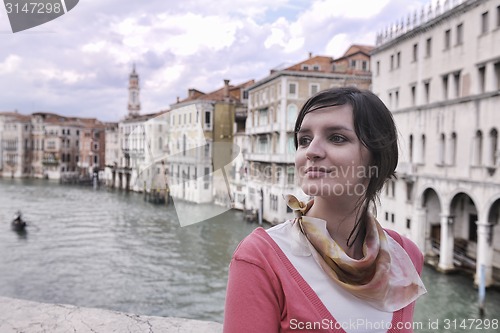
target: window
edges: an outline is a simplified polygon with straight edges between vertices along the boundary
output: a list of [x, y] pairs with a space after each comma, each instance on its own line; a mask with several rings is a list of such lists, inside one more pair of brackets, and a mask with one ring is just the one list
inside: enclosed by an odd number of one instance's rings
[[460, 82], [460, 72], [458, 72], [453, 75], [454, 79], [455, 91], [455, 97], [460, 97], [460, 89], [461, 91]]
[[319, 71], [320, 70], [320, 66], [318, 65], [314, 65], [313, 68], [314, 71]]
[[476, 133], [475, 139], [474, 152], [473, 162], [475, 166], [480, 166], [482, 162], [482, 154], [483, 138], [482, 133], [479, 129]]
[[94, 165], [98, 165], [99, 161], [99, 159], [98, 155], [94, 155]]
[[430, 99], [430, 81], [426, 81], [428, 82], [424, 82], [424, 91], [425, 103], [429, 103]]
[[296, 97], [297, 97], [297, 83], [289, 83], [289, 87], [288, 92], [289, 96]]
[[415, 62], [417, 61], [418, 57], [418, 44], [414, 44], [413, 47], [413, 59], [411, 59]]
[[449, 49], [451, 46], [451, 30], [449, 29], [445, 31], [444, 42], [444, 46], [445, 50]]
[[421, 143], [420, 156], [419, 161], [421, 164], [425, 164], [425, 160], [426, 146], [426, 139], [425, 134], [422, 134], [421, 139]]
[[212, 127], [211, 124], [211, 112], [209, 111], [205, 111], [205, 126], [206, 128], [210, 128]]
[[411, 88], [411, 102], [414, 107], [416, 104], [416, 85], [412, 85]]
[[494, 64], [494, 72], [496, 80], [495, 79], [496, 85], [495, 89], [500, 91], [500, 62], [498, 62]]
[[432, 49], [432, 38], [428, 38], [426, 41], [426, 57], [431, 57]]
[[488, 12], [483, 12], [481, 16], [481, 33], [483, 34], [487, 33], [489, 29], [488, 24], [489, 19], [488, 16]]
[[368, 62], [366, 61], [362, 61], [362, 70], [364, 71], [368, 71]]
[[390, 58], [390, 69], [393, 70], [394, 68], [394, 55], [391, 55]]
[[263, 135], [265, 136], [260, 136], [258, 140], [258, 153], [267, 153], [268, 151], [268, 140], [267, 136]]
[[310, 83], [310, 96], [315, 95], [318, 91], [319, 93], [319, 84], [312, 83], [311, 85]]
[[438, 155], [437, 164], [441, 166], [445, 164], [445, 143], [446, 143], [445, 139], [445, 135], [443, 132], [440, 136], [438, 151]]
[[395, 109], [398, 109], [399, 105], [399, 91], [395, 91]]
[[309, 70], [309, 66], [307, 65], [302, 65], [302, 70], [307, 70], [305, 71]]
[[497, 131], [494, 127], [490, 132], [490, 147], [489, 152], [490, 150], [489, 159], [489, 166], [496, 166], [497, 164], [497, 160], [498, 140], [498, 133]]
[[297, 116], [298, 110], [296, 105], [294, 104], [290, 104], [287, 109], [287, 123], [290, 124], [295, 124], [295, 123]]
[[411, 229], [411, 219], [406, 219], [406, 227], [407, 229]]
[[451, 135], [450, 142], [450, 146], [449, 151], [450, 149], [449, 161], [450, 165], [455, 165], [456, 161], [457, 140], [457, 136], [455, 132], [454, 131]]
[[444, 74], [442, 78], [443, 88], [443, 99], [446, 100], [448, 99], [448, 74]]
[[395, 223], [395, 214], [393, 213], [391, 213], [391, 222], [394, 223]]
[[396, 59], [396, 68], [399, 68], [400, 66], [401, 56], [401, 52], [397, 52]]
[[485, 91], [485, 70], [486, 70], [485, 66], [482, 66], [478, 68], [479, 93], [484, 93]]
[[500, 27], [500, 6], [498, 6], [497, 9], [496, 14], [497, 12], [497, 19], [496, 26], [499, 27]]
[[458, 26], [457, 24], [457, 30], [456, 43], [457, 45], [461, 45], [463, 42], [463, 24], [459, 24]]
[[410, 135], [409, 140], [409, 162], [412, 163], [413, 161], [413, 135]]
[[259, 115], [259, 125], [267, 125], [268, 123], [268, 108], [262, 108], [264, 109], [259, 109], [258, 113]]
[[293, 185], [294, 183], [294, 167], [287, 167], [287, 184], [289, 185]]
[[377, 61], [376, 64], [376, 75], [379, 75], [380, 73], [380, 61]]
[[352, 68], [356, 68], [356, 60], [350, 60], [350, 67]]

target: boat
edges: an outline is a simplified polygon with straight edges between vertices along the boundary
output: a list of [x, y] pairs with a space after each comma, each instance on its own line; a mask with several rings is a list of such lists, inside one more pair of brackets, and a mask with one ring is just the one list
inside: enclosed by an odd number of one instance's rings
[[22, 215], [20, 211], [17, 211], [15, 215], [13, 221], [12, 219], [11, 225], [12, 229], [18, 232], [22, 232], [25, 231], [25, 230], [27, 223], [23, 220]]

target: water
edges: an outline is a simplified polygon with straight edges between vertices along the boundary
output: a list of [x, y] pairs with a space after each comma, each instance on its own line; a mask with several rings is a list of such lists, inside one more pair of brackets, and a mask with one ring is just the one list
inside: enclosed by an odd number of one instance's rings
[[[0, 295], [49, 303], [62, 303], [149, 315], [181, 317], [222, 322], [228, 266], [232, 253], [239, 242], [258, 225], [245, 223], [241, 212], [231, 211], [205, 222], [181, 228], [173, 207], [155, 206], [145, 202], [139, 194], [61, 185], [41, 180], [22, 180], [0, 179]], [[471, 277], [462, 274], [442, 275], [426, 267], [422, 276], [429, 293], [417, 302], [414, 321], [421, 324], [420, 332], [497, 332], [493, 329], [464, 328], [459, 325], [466, 319], [469, 326], [472, 319], [478, 318], [477, 291], [473, 286]], [[488, 290], [486, 297], [486, 318], [500, 320], [500, 295], [498, 291]], [[10, 230], [10, 220], [17, 209], [21, 209], [26, 219], [32, 223], [24, 237]], [[191, 209], [198, 209], [192, 204]]]

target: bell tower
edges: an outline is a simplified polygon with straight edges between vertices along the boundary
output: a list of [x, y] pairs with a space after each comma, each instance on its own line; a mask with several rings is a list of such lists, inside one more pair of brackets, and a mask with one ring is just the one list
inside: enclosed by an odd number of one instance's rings
[[138, 116], [141, 108], [140, 103], [140, 99], [139, 77], [137, 73], [136, 74], [135, 63], [129, 77], [129, 86], [128, 113], [128, 117], [130, 118]]

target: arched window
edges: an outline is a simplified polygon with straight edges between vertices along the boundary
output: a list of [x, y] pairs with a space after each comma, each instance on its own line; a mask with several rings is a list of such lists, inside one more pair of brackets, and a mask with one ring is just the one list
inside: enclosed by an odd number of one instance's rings
[[497, 164], [497, 159], [498, 139], [498, 133], [497, 131], [494, 127], [490, 132], [490, 136], [489, 134], [490, 139], [489, 160], [489, 165], [492, 166], [496, 166]]
[[420, 159], [420, 163], [425, 164], [425, 157], [426, 143], [426, 139], [425, 134], [422, 134], [421, 138], [421, 142]]
[[290, 124], [295, 124], [298, 112], [297, 107], [295, 104], [290, 104], [287, 109], [287, 123]]
[[455, 165], [456, 163], [457, 142], [457, 136], [455, 132], [454, 131], [451, 135], [450, 140], [450, 146], [449, 150], [450, 152], [449, 161], [451, 165]]
[[438, 165], [444, 165], [445, 163], [446, 150], [445, 147], [446, 142], [444, 133], [441, 133], [439, 142], [438, 153], [438, 161], [437, 159]]
[[482, 162], [482, 156], [483, 140], [483, 136], [481, 130], [477, 130], [474, 142], [474, 156], [473, 161], [475, 166], [480, 166]]
[[409, 140], [409, 162], [412, 163], [413, 161], [413, 135], [410, 135]]

